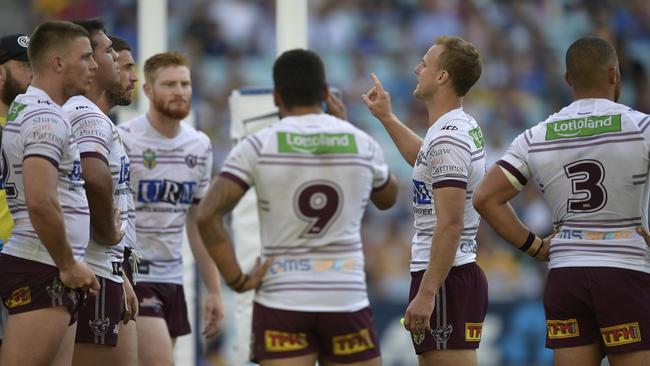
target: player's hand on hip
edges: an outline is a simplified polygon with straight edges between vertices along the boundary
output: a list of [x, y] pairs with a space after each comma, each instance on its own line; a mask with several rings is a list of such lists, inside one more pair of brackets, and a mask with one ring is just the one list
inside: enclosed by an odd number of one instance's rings
[[133, 288], [131, 284], [126, 277], [123, 284], [124, 294], [124, 300], [122, 318], [123, 323], [127, 324], [129, 320], [135, 320], [136, 317], [139, 311], [139, 302]]
[[430, 330], [430, 318], [435, 306], [434, 297], [428, 299], [418, 293], [408, 306], [405, 314], [404, 327], [411, 332], [415, 334], [422, 334]]
[[551, 239], [555, 237], [556, 236], [558, 232], [558, 228], [555, 228], [553, 232], [548, 236], [546, 238], [542, 238], [543, 243], [542, 247], [538, 253], [535, 257], [536, 260], [542, 262], [548, 262], [550, 259], [550, 253]]
[[263, 278], [266, 272], [273, 262], [273, 258], [267, 258], [263, 261], [261, 257], [258, 257], [255, 265], [251, 271], [246, 275], [246, 280], [243, 287], [237, 292], [244, 292], [252, 289], [256, 289], [260, 285]]
[[208, 293], [207, 297], [204, 304], [204, 315], [205, 327], [202, 334], [207, 337], [211, 337], [219, 333], [222, 323], [223, 317], [223, 306], [220, 295], [219, 293]]
[[328, 108], [327, 113], [332, 115], [338, 118], [345, 120], [348, 118], [347, 109], [342, 100], [334, 94], [330, 92], [328, 97], [326, 101], [327, 107]]
[[366, 93], [362, 95], [362, 99], [372, 114], [381, 121], [392, 116], [392, 110], [391, 106], [390, 93], [385, 90], [377, 76], [373, 73], [371, 76], [374, 82], [374, 86]]
[[59, 275], [62, 282], [65, 286], [71, 289], [79, 289], [90, 292], [90, 294], [95, 295], [100, 288], [100, 285], [94, 273], [85, 262], [78, 261], [74, 261], [71, 265], [64, 269], [59, 269]]
[[646, 230], [642, 227], [640, 226], [636, 228], [636, 232], [643, 238], [646, 244], [646, 245], [650, 246], [650, 235], [647, 230]]

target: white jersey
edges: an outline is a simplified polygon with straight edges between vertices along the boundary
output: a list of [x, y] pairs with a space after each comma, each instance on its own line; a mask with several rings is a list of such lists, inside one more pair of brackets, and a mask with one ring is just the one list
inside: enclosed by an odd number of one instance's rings
[[453, 265], [458, 266], [475, 261], [477, 246], [475, 238], [479, 227], [480, 217], [472, 204], [473, 192], [486, 171], [486, 153], [484, 139], [480, 128], [475, 120], [460, 108], [448, 112], [439, 118], [428, 130], [417, 157], [413, 172], [413, 207], [415, 232], [412, 242], [412, 252], [410, 268], [412, 272], [426, 270], [430, 259], [430, 253], [433, 235], [437, 229], [437, 222], [433, 190], [437, 188], [450, 187], [458, 187], [466, 190], [464, 214], [464, 225]]
[[599, 266], [624, 268], [650, 273], [650, 252], [644, 241], [635, 231], [636, 225], [647, 228], [648, 186], [648, 173], [650, 146], [650, 116], [635, 111], [626, 106], [604, 99], [581, 99], [569, 105], [539, 124], [527, 130], [516, 138], [508, 151], [497, 164], [509, 172], [522, 187], [532, 177], [539, 187], [551, 211], [554, 224], [561, 231], [551, 240], [550, 257], [550, 268]]
[[31, 85], [25, 93], [18, 96], [10, 107], [6, 126], [3, 131], [2, 144], [2, 169], [7, 197], [7, 203], [15, 223], [10, 240], [2, 249], [2, 253], [51, 265], [55, 265], [46, 248], [38, 237], [30, 221], [25, 199], [22, 170], [24, 158], [35, 156], [46, 159], [58, 169], [58, 198], [64, 217], [67, 236], [75, 259], [82, 260], [89, 240], [89, 229], [90, 223], [89, 210], [81, 175], [80, 157], [77, 145], [71, 133], [70, 124], [61, 107], [54, 102], [45, 92]]
[[355, 311], [368, 306], [360, 229], [362, 217], [373, 189], [382, 188], [388, 181], [389, 174], [379, 145], [368, 135], [347, 122], [325, 114], [311, 114], [284, 118], [278, 123], [247, 137], [235, 146], [226, 160], [220, 175], [236, 182], [246, 189], [254, 185], [257, 193], [263, 256], [274, 258], [274, 263], [266, 274], [256, 294], [256, 302], [274, 308], [301, 311]]
[[145, 115], [144, 115], [117, 126], [131, 163], [131, 180], [135, 193], [137, 249], [142, 253], [143, 259], [139, 264], [138, 282], [150, 282], [183, 284], [183, 269], [182, 254], [183, 232], [188, 211], [193, 204], [197, 204], [205, 194], [211, 180], [212, 164], [212, 148], [209, 137], [185, 123], [180, 123], [180, 131], [176, 137], [170, 138], [161, 135], [153, 128]]
[[124, 255], [124, 245], [131, 247], [135, 246], [135, 209], [130, 184], [130, 164], [116, 127], [108, 117], [91, 101], [83, 96], [76, 96], [69, 99], [63, 107], [71, 124], [72, 132], [78, 146], [81, 158], [88, 157], [96, 157], [106, 162], [111, 172], [113, 187], [113, 197], [116, 207], [120, 210], [121, 218], [121, 230], [126, 234], [121, 242], [116, 245], [108, 247], [97, 243], [91, 238], [86, 254], [86, 260], [97, 275], [119, 283], [123, 283], [121, 267]]

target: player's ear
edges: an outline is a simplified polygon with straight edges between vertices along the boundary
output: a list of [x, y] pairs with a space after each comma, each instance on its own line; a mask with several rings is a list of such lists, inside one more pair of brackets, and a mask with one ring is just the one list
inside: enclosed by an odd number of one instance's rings
[[444, 70], [440, 70], [439, 73], [437, 80], [439, 85], [441, 85], [445, 83], [450, 79], [450, 75], [448, 71]]
[[150, 99], [152, 98], [151, 91], [151, 87], [150, 83], [146, 82], [143, 85], [143, 89], [146, 96]]
[[330, 91], [329, 92], [329, 87], [327, 83], [325, 83], [323, 91], [323, 102], [327, 101], [329, 97]]
[[5, 66], [1, 65], [0, 66], [0, 87], [3, 87], [6, 79], [6, 70]]
[[565, 72], [564, 77], [565, 82], [571, 87], [572, 87], [572, 83], [569, 77], [569, 76], [568, 72]]
[[608, 69], [608, 80], [610, 85], [616, 85], [620, 76], [618, 72], [618, 69], [616, 65], [610, 65]]
[[62, 72], [64, 65], [64, 61], [62, 57], [58, 55], [54, 54], [51, 54], [48, 60], [51, 68], [56, 72]]
[[274, 87], [272, 92], [274, 104], [275, 106], [280, 107], [283, 103], [282, 98], [280, 94], [275, 87]]

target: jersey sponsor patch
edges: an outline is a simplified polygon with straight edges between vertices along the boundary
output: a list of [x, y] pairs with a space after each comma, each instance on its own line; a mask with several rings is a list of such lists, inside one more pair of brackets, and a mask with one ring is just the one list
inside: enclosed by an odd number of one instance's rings
[[427, 188], [425, 182], [420, 181], [413, 179], [414, 188], [413, 189], [413, 202], [416, 204], [432, 204], [432, 199], [431, 192]]
[[25, 286], [13, 291], [11, 295], [4, 301], [5, 306], [10, 309], [13, 308], [31, 303], [31, 291], [29, 286]]
[[604, 328], [600, 328], [601, 335], [606, 346], [611, 347], [632, 343], [641, 342], [641, 334], [639, 324], [638, 322], [633, 322]]
[[11, 105], [7, 115], [7, 122], [9, 122], [14, 121], [17, 117], [27, 106], [27, 105], [16, 102], [13, 102]]
[[302, 134], [287, 132], [278, 132], [277, 136], [278, 140], [278, 151], [281, 153], [299, 153], [322, 154], [343, 154], [341, 153], [355, 154], [358, 152], [355, 135], [351, 133], [329, 133], [307, 134]]
[[469, 135], [473, 139], [475, 147], [479, 149], [485, 146], [485, 142], [484, 137], [480, 128], [481, 127], [477, 127], [473, 129], [468, 131]]
[[333, 354], [338, 355], [348, 355], [365, 351], [374, 348], [374, 345], [371, 339], [369, 330], [366, 327], [358, 332], [332, 337]]
[[481, 340], [481, 336], [483, 323], [465, 323], [465, 341], [472, 342], [478, 342]]
[[174, 204], [180, 203], [183, 204], [192, 204], [196, 185], [195, 181], [176, 182], [171, 180], [163, 179], [165, 180], [140, 180], [138, 183], [138, 192], [137, 201], [145, 203], [162, 202]]
[[283, 352], [300, 350], [306, 348], [308, 345], [307, 337], [305, 333], [292, 333], [273, 330], [265, 330], [265, 346], [267, 351], [272, 352]]
[[547, 320], [547, 332], [549, 339], [558, 339], [578, 337], [579, 335], [579, 327], [578, 323], [576, 319], [569, 319], [565, 320]]
[[553, 140], [580, 137], [587, 137], [612, 132], [617, 132], [621, 131], [621, 114], [617, 115], [591, 116], [580, 118], [564, 120], [548, 123], [546, 126], [546, 131], [545, 140]]

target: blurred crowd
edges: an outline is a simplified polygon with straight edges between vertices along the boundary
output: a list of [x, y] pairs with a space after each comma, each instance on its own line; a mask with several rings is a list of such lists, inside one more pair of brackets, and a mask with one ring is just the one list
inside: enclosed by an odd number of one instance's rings
[[[646, 113], [650, 112], [650, 96], [648, 74], [650, 67], [650, 3], [644, 0], [371, 0], [308, 0], [308, 46], [324, 57], [329, 84], [340, 89], [349, 112], [349, 119], [380, 141], [392, 170], [401, 180], [400, 205], [385, 213], [369, 210], [364, 227], [369, 289], [373, 301], [406, 303], [409, 283], [408, 266], [412, 233], [410, 167], [404, 162], [379, 123], [367, 111], [359, 96], [371, 87], [370, 72], [376, 73], [391, 94], [395, 113], [423, 137], [428, 127], [426, 109], [411, 93], [416, 83], [414, 68], [436, 37], [442, 35], [459, 35], [475, 44], [483, 57], [483, 73], [478, 83], [464, 100], [464, 107], [481, 125], [487, 141], [489, 165], [498, 159], [515, 136], [528, 127], [538, 123], [570, 101], [569, 89], [564, 83], [564, 53], [571, 42], [584, 35], [595, 35], [609, 39], [617, 47], [623, 80], [622, 102]], [[188, 53], [193, 63], [194, 105], [198, 127], [211, 137], [215, 150], [215, 163], [217, 169], [230, 149], [228, 97], [233, 89], [245, 86], [272, 86], [271, 67], [275, 57], [275, 2], [270, 0], [169, 0], [168, 47]], [[76, 19], [100, 16], [113, 33], [128, 40], [137, 52], [137, 0], [34, 0], [30, 2], [14, 1], [0, 15], [3, 33], [28, 32], [42, 19]], [[523, 302], [540, 298], [545, 268], [513, 250], [484, 224], [478, 234], [478, 261], [488, 276], [491, 304]], [[540, 235], [552, 232], [549, 213], [531, 184], [513, 205], [530, 227]]]

